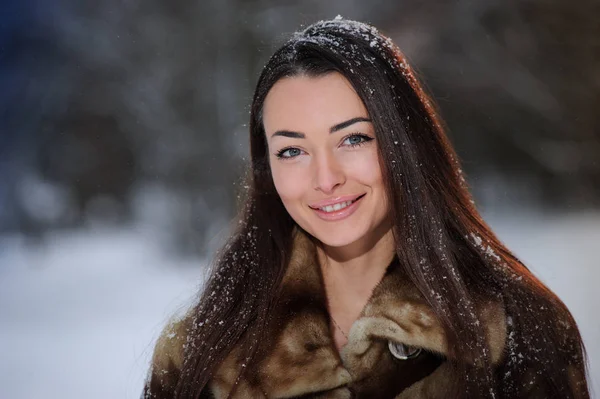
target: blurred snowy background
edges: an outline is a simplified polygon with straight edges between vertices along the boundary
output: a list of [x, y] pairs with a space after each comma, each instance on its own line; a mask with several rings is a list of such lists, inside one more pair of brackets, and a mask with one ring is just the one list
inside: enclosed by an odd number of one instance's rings
[[0, 399], [138, 398], [156, 337], [169, 315], [191, 303], [206, 273], [205, 266], [220, 242], [234, 213], [248, 151], [246, 124], [253, 87], [265, 59], [290, 32], [319, 19], [341, 16], [372, 22], [402, 48], [438, 102], [481, 211], [503, 241], [567, 303], [580, 325], [590, 358], [590, 377], [596, 393], [600, 393], [600, 322], [598, 316], [600, 273], [597, 251], [600, 239], [600, 4], [597, 0], [581, 0], [575, 4], [561, 0], [441, 0], [301, 1], [248, 0], [168, 1], [164, 0], [81, 2], [73, 0], [4, 0], [0, 8]]

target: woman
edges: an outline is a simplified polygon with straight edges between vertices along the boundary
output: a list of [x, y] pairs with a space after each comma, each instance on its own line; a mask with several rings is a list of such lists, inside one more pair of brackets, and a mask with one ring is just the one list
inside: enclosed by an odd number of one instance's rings
[[500, 243], [473, 206], [455, 154], [444, 133], [439, 118], [400, 51], [372, 26], [338, 18], [315, 24], [296, 34], [271, 57], [260, 77], [251, 108], [251, 164], [250, 189], [237, 230], [216, 261], [215, 268], [197, 305], [185, 317], [168, 325], [157, 343], [144, 397], [155, 398], [588, 398], [583, 344], [573, 318], [563, 303]]

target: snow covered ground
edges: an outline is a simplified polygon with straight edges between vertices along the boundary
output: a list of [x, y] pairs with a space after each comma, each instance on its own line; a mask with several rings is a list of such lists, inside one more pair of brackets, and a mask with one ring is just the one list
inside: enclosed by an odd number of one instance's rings
[[[55, 233], [42, 245], [30, 245], [20, 236], [0, 236], [0, 399], [77, 399], [138, 398], [151, 355], [153, 342], [171, 313], [189, 304], [205, 274], [202, 260], [179, 259], [163, 250], [158, 238], [145, 229], [133, 228], [122, 230], [99, 228], [82, 231]], [[591, 365], [590, 376], [595, 392], [600, 392], [600, 323], [596, 304], [600, 301], [597, 248], [600, 243], [600, 212], [583, 214], [544, 216], [531, 213], [491, 214], [487, 219], [507, 245], [538, 275], [563, 298], [578, 320], [586, 342]]]
[[54, 235], [41, 247], [30, 247], [19, 238], [9, 237], [0, 242], [0, 382], [0, 399], [35, 399], [39, 398], [62, 399], [139, 398], [151, 354], [153, 341], [171, 313], [190, 301], [203, 275], [201, 260], [194, 269], [186, 262], [167, 255], [153, 237], [144, 232], [133, 230], [79, 231]]

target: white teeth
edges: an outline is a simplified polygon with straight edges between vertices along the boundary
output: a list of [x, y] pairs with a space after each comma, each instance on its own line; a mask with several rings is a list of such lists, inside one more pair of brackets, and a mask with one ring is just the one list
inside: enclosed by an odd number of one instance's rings
[[347, 202], [338, 203], [333, 205], [329, 205], [324, 207], [318, 208], [321, 210], [326, 212], [330, 212], [337, 211], [346, 207], [350, 205], [354, 201], [345, 201]]

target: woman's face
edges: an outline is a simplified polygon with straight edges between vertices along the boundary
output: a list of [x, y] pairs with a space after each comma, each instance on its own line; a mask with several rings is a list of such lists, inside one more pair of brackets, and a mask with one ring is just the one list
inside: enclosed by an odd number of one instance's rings
[[270, 154], [269, 158], [275, 187], [286, 209], [297, 224], [327, 246], [340, 247], [356, 243], [373, 243], [381, 233], [389, 230], [387, 218], [388, 209], [373, 125], [363, 103], [348, 81], [340, 74], [335, 72], [319, 77], [299, 76], [281, 79], [272, 88], [266, 97], [263, 112], [263, 121]]

